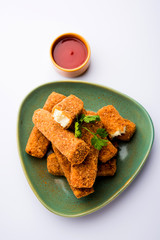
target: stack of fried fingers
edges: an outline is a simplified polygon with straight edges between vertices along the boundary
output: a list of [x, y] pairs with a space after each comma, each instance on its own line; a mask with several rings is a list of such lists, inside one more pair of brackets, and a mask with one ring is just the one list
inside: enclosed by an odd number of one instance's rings
[[[58, 176], [65, 176], [71, 189], [72, 189], [74, 195], [78, 198], [84, 197], [94, 192], [94, 185], [96, 177], [113, 176], [116, 172], [116, 157], [118, 150], [116, 145], [112, 143], [112, 141], [114, 134], [111, 128], [113, 124], [107, 125], [109, 121], [104, 117], [107, 116], [110, 121], [115, 121], [114, 117], [111, 118], [110, 111], [114, 112], [115, 117], [119, 117], [118, 127], [122, 129], [122, 135], [118, 135], [117, 139], [128, 141], [132, 136], [135, 131], [135, 124], [119, 116], [116, 109], [106, 109], [106, 107], [99, 110], [100, 121], [96, 121], [92, 123], [82, 123], [82, 134], [81, 138], [76, 138], [74, 132], [74, 122], [78, 115], [83, 114], [91, 116], [97, 114], [93, 112], [85, 110], [82, 101], [77, 96], [71, 95], [67, 97], [61, 94], [55, 92], [51, 92], [42, 109], [37, 109], [34, 113], [32, 119], [34, 126], [30, 134], [25, 150], [30, 155], [38, 158], [42, 158], [46, 155], [50, 142], [54, 153], [49, 154], [47, 158], [47, 169], [50, 174]], [[94, 148], [91, 142], [93, 136], [91, 132], [95, 133], [98, 128], [105, 128], [109, 133], [110, 140], [108, 139], [107, 145], [102, 147], [100, 151]], [[121, 130], [113, 129], [116, 133]], [[120, 125], [120, 120], [122, 123], [122, 128]], [[90, 131], [86, 131], [86, 126]]]

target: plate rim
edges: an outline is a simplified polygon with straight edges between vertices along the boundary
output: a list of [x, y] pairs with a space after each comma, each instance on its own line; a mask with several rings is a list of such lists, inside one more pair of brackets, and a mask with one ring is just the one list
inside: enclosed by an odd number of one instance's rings
[[[114, 89], [100, 84], [88, 82], [80, 80], [71, 80], [67, 79], [69, 80], [64, 80], [49, 82], [40, 85], [36, 87], [27, 94], [23, 99], [19, 107], [18, 113], [17, 124], [17, 143], [18, 151], [22, 168], [25, 176], [29, 185], [39, 201], [41, 202], [43, 206], [47, 208], [49, 211], [55, 214], [60, 216], [72, 218], [84, 216], [92, 213], [102, 208], [107, 205], [122, 193], [131, 183], [140, 172], [142, 169], [145, 163], [152, 148], [154, 140], [154, 127], [153, 122], [149, 114], [145, 108], [138, 102], [134, 99], [126, 94], [125, 94]], [[25, 167], [23, 159], [20, 148], [19, 134], [20, 118], [21, 111], [24, 103], [31, 94], [38, 89], [43, 87], [55, 83], [80, 83], [103, 88], [110, 91], [120, 95], [130, 100], [140, 107], [145, 113], [148, 118], [150, 124], [151, 132], [151, 136], [150, 143], [148, 147], [148, 149], [138, 168], [134, 173], [121, 188], [108, 199], [101, 204], [96, 207], [81, 213], [73, 214], [72, 215], [68, 214], [61, 213], [57, 211], [56, 211], [47, 205], [41, 198], [38, 193], [33, 186], [31, 182]]]

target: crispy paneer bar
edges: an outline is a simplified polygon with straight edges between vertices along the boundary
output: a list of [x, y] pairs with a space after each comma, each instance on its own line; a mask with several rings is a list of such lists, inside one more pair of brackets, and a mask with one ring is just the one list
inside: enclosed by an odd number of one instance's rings
[[55, 154], [56, 153], [52, 153], [48, 155], [47, 160], [47, 166], [48, 172], [54, 175], [59, 176], [64, 176], [64, 174], [61, 167], [60, 166], [60, 165]]
[[72, 186], [79, 188], [91, 188], [93, 185], [95, 181], [97, 174], [98, 155], [99, 151], [92, 146], [91, 145], [90, 151], [85, 160], [80, 164], [71, 166], [71, 182]]
[[111, 139], [120, 135], [126, 131], [126, 124], [123, 117], [121, 117], [118, 111], [111, 105], [109, 105], [102, 108], [98, 111], [98, 115], [99, 115], [102, 122]]
[[129, 120], [125, 119], [126, 126], [126, 130], [125, 134], [123, 134], [120, 136], [118, 136], [118, 139], [124, 141], [129, 141], [133, 135], [136, 129], [136, 125], [132, 122]]
[[[100, 161], [98, 164], [98, 169], [97, 176], [113, 176], [115, 174], [116, 170], [116, 159], [114, 158], [110, 160], [107, 163], [103, 164]], [[54, 175], [59, 176], [64, 176], [64, 173], [56, 156], [55, 153], [51, 153], [47, 159], [47, 164], [48, 172]], [[68, 160], [66, 168], [68, 166], [70, 167], [71, 165], [69, 161]], [[68, 172], [70, 173], [70, 169]]]
[[126, 134], [127, 124], [126, 120], [121, 116], [120, 115], [118, 111], [111, 105], [109, 105], [102, 108], [98, 111], [98, 115], [100, 116], [102, 122], [108, 133], [110, 138], [113, 139], [115, 137], [121, 136]]
[[99, 159], [102, 163], [106, 163], [108, 161], [116, 155], [118, 150], [117, 149], [108, 139], [107, 145], [103, 147], [102, 148], [99, 152]]
[[82, 112], [83, 106], [83, 101], [77, 97], [73, 95], [67, 96], [64, 100], [59, 103], [53, 108], [52, 113], [54, 120], [58, 123], [64, 128], [66, 129], [69, 128], [72, 123], [76, 117], [78, 115]]
[[98, 128], [100, 128], [102, 125], [100, 121], [97, 121], [93, 123], [83, 123], [82, 125], [82, 136], [81, 138], [90, 146], [90, 150], [85, 160], [80, 164], [71, 166], [71, 182], [72, 186], [80, 188], [88, 188], [92, 187], [95, 181], [97, 173], [98, 156], [99, 152], [98, 150], [94, 148], [91, 144], [91, 140], [93, 137], [94, 136], [85, 129], [83, 127], [87, 127], [91, 132], [96, 132]]
[[30, 155], [34, 157], [41, 158], [43, 158], [46, 153], [50, 142], [49, 141], [38, 129], [34, 126], [30, 134], [26, 147], [25, 151]]
[[70, 180], [71, 168], [71, 164], [64, 155], [62, 155], [58, 149], [53, 145], [52, 146], [55, 153], [61, 168], [64, 173], [65, 176], [75, 196], [78, 198], [84, 197], [94, 192], [94, 189], [92, 188], [76, 188], [72, 186]]
[[[26, 147], [25, 151], [30, 155], [38, 158], [42, 158], [46, 153], [48, 148], [49, 142], [49, 140], [34, 126], [30, 134]], [[49, 96], [44, 105], [43, 109], [47, 110], [47, 111], [51, 112], [53, 107], [58, 103], [62, 101], [65, 97], [64, 95], [54, 92], [52, 92]]]
[[[117, 149], [108, 139], [107, 146], [104, 146], [99, 152], [99, 157], [98, 157], [101, 162], [105, 163], [116, 155], [118, 150]], [[92, 111], [88, 111], [87, 110], [86, 115], [97, 115], [97, 113]], [[102, 122], [100, 122], [98, 123], [100, 128], [103, 128], [104, 127]]]
[[98, 166], [98, 171], [97, 176], [113, 176], [115, 174], [117, 166], [116, 168], [116, 158], [114, 158], [110, 160], [106, 163], [99, 163]]
[[55, 121], [52, 116], [49, 112], [43, 109], [39, 109], [34, 112], [33, 118], [33, 122], [35, 125], [42, 133], [62, 154], [73, 164], [79, 164], [84, 161], [89, 152], [90, 148], [85, 142], [81, 139], [76, 138], [73, 133], [69, 131], [64, 129], [56, 122]]

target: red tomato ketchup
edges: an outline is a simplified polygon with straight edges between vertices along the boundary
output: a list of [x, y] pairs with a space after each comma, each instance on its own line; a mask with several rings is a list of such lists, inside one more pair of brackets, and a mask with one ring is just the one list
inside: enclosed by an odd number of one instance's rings
[[73, 69], [78, 67], [84, 63], [87, 57], [88, 51], [87, 53], [87, 49], [85, 45], [82, 41], [77, 38], [73, 37], [66, 37], [57, 42], [53, 49], [53, 57], [56, 64], [63, 68], [69, 69]]

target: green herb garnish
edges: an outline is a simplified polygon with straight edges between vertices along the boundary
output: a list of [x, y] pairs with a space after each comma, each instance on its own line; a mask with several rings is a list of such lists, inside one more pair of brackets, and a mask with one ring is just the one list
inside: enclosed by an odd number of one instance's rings
[[81, 136], [81, 126], [83, 122], [90, 123], [92, 123], [96, 121], [100, 121], [100, 117], [97, 115], [91, 116], [87, 116], [83, 114], [79, 115], [81, 116], [77, 116], [75, 123], [75, 136], [78, 138], [82, 137]]
[[75, 137], [80, 138], [82, 134], [81, 129], [81, 125], [77, 120], [75, 123]]
[[[101, 128], [97, 129], [96, 133], [91, 132], [87, 127], [83, 127], [85, 129], [93, 135], [93, 138], [91, 140], [91, 144], [96, 148], [94, 149], [101, 150], [102, 148], [102, 147], [107, 145], [108, 140], [104, 139], [101, 139], [107, 137], [108, 134], [107, 133], [105, 129]], [[94, 123], [96, 121], [100, 121], [100, 117], [98, 115], [88, 116], [82, 114], [76, 119], [75, 124], [75, 137], [80, 138], [82, 134], [81, 128], [82, 128], [82, 124], [83, 122], [88, 123]]]
[[85, 129], [93, 135], [93, 138], [91, 139], [91, 143], [95, 148], [96, 149], [100, 151], [102, 148], [102, 147], [107, 145], [108, 140], [104, 139], [103, 139], [96, 135], [100, 135], [101, 134], [98, 134], [102, 132], [102, 129], [103, 131], [104, 129], [103, 134], [104, 136], [104, 132], [105, 130], [105, 136], [107, 136], [107, 131], [106, 133], [105, 129], [99, 128], [96, 133], [91, 132], [88, 128], [84, 127], [83, 128]]
[[95, 115], [91, 116], [85, 116], [83, 119], [84, 122], [88, 123], [92, 123], [96, 121], [100, 121], [100, 119], [99, 115]]
[[97, 129], [96, 135], [97, 133], [100, 137], [104, 138], [107, 137], [108, 134], [104, 128], [101, 128]]

